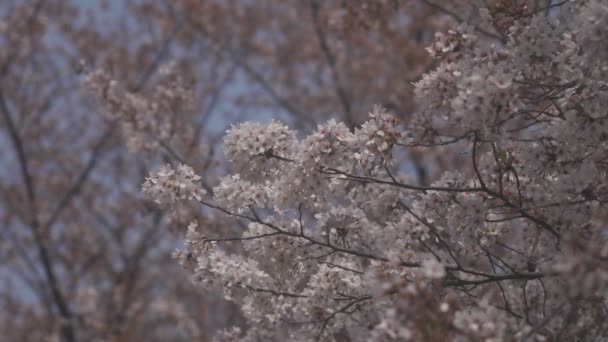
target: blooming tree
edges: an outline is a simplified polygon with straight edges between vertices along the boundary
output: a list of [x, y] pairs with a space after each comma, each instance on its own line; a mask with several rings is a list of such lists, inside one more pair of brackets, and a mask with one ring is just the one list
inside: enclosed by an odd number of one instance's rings
[[[606, 117], [601, 105], [606, 93], [605, 6], [601, 0], [424, 0], [298, 1], [153, 0], [137, 1], [0, 0], [0, 140], [0, 221], [0, 336], [9, 341], [140, 340], [206, 340], [230, 323], [235, 326], [216, 336], [220, 340], [588, 340], [605, 335]], [[223, 157], [215, 153], [224, 125], [272, 116], [277, 120], [264, 124], [248, 122], [233, 125], [225, 137]], [[80, 91], [84, 79], [105, 105], [102, 110]], [[174, 254], [185, 270], [169, 258], [184, 230], [186, 245]], [[141, 182], [149, 203], [141, 201]]]
[[[379, 105], [374, 107], [365, 123], [353, 127], [330, 119], [304, 138], [280, 122], [233, 124], [224, 137], [224, 153], [233, 171], [212, 188], [201, 187], [200, 176], [189, 166], [176, 163], [151, 172], [143, 186], [144, 194], [172, 212], [182, 200], [200, 204], [207, 215], [221, 214], [245, 223], [240, 232], [209, 230], [205, 223], [193, 221], [188, 225], [184, 249], [174, 252], [179, 262], [193, 270], [194, 281], [203, 286], [222, 288], [225, 297], [238, 303], [248, 325], [224, 331], [219, 340], [426, 340], [589, 340], [608, 335], [606, 288], [608, 280], [608, 245], [606, 238], [608, 207], [608, 116], [606, 112], [608, 59], [608, 6], [601, 0], [560, 1], [533, 8], [511, 1], [497, 1], [479, 10], [479, 26], [461, 25], [438, 35], [427, 51], [438, 60], [435, 68], [415, 83], [417, 118], [406, 127]], [[467, 159], [468, 167], [451, 170], [429, 186], [412, 180], [404, 157], [411, 148], [450, 149]], [[452, 132], [450, 136], [425, 134], [446, 127]], [[493, 39], [481, 39], [489, 31]]]
[[[376, 101], [384, 103], [404, 117], [413, 109], [411, 81], [430, 65], [423, 47], [436, 29], [447, 26], [441, 9], [420, 1], [401, 3], [390, 0], [334, 1], [259, 1], [128, 0], [120, 1], [36, 0], [1, 0], [0, 5], [0, 157], [0, 307], [0, 335], [3, 341], [129, 341], [206, 340], [229, 323], [242, 324], [242, 316], [213, 289], [202, 290], [193, 286], [171, 254], [182, 238], [181, 232], [195, 216], [208, 234], [237, 232], [242, 226], [210, 212], [200, 212], [196, 199], [204, 199], [203, 191], [189, 191], [200, 183], [208, 194], [227, 165], [215, 150], [224, 127], [235, 121], [271, 113], [307, 133], [334, 112], [351, 127], [361, 123], [363, 110]], [[174, 166], [159, 173], [157, 186], [167, 191], [154, 192], [171, 211], [163, 211], [142, 200], [141, 184], [147, 170], [170, 161]], [[422, 170], [427, 166], [415, 161], [421, 178], [433, 179], [438, 170]], [[83, 79], [104, 101], [102, 108], [83, 85]], [[240, 247], [235, 244], [223, 251], [236, 254]], [[191, 167], [176, 167], [179, 162]]]

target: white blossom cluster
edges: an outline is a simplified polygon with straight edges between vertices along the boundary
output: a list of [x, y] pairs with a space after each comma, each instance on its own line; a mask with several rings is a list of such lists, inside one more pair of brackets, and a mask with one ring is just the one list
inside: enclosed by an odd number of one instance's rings
[[[317, 131], [298, 141], [294, 131], [275, 121], [266, 125], [250, 123], [234, 124], [225, 137], [225, 154], [236, 170], [215, 186], [213, 208], [248, 223], [242, 234], [214, 236], [203, 227], [190, 226], [185, 251], [176, 254], [183, 262], [185, 254], [195, 261], [196, 280], [203, 284], [223, 287], [226, 297], [240, 304], [248, 325], [244, 330], [226, 330], [225, 340], [283, 340], [422, 341], [591, 340], [608, 336], [607, 290], [608, 154], [608, 89], [606, 79], [608, 42], [604, 28], [608, 26], [608, 6], [599, 0], [584, 0], [561, 4], [560, 17], [549, 16], [543, 11], [514, 18], [503, 44], [485, 44], [479, 33], [464, 27], [438, 36], [430, 49], [439, 66], [415, 84], [422, 117], [442, 117], [441, 127], [448, 126], [459, 134], [453, 143], [467, 148], [468, 170], [448, 172], [431, 185], [410, 184], [396, 151], [417, 145], [400, 123], [379, 106], [373, 109], [368, 122], [353, 130], [333, 120], [318, 126]], [[202, 196], [197, 177], [186, 165], [175, 170], [165, 167], [147, 179], [143, 191], [163, 204]], [[234, 243], [242, 245], [242, 254], [225, 247]], [[491, 21], [494, 12], [484, 9], [485, 20]]]
[[363, 150], [369, 155], [374, 156], [391, 157], [386, 154], [390, 152], [394, 145], [399, 144], [404, 144], [409, 142], [409, 140], [399, 126], [399, 120], [386, 112], [386, 110], [379, 105], [375, 105], [373, 110], [369, 115], [370, 119], [362, 125], [357, 135], [365, 149]]
[[245, 179], [256, 179], [273, 177], [281, 166], [281, 163], [275, 159], [267, 157], [287, 158], [291, 157], [291, 150], [296, 139], [295, 132], [289, 129], [284, 125], [275, 121], [273, 121], [266, 126], [256, 123], [246, 122], [232, 126], [226, 133], [224, 144], [224, 152], [226, 157], [240, 173]]
[[200, 183], [200, 176], [196, 175], [191, 167], [187, 165], [181, 164], [174, 169], [171, 165], [167, 164], [160, 167], [158, 171], [151, 173], [146, 179], [142, 187], [143, 194], [158, 204], [165, 205], [170, 205], [179, 200], [196, 200], [200, 201], [205, 192]]

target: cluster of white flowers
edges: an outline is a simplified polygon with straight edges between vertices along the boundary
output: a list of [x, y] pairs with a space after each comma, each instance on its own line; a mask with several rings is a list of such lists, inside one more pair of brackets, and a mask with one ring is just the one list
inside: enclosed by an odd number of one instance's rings
[[263, 208], [268, 200], [268, 196], [269, 190], [266, 186], [252, 183], [246, 180], [241, 179], [239, 174], [224, 177], [220, 182], [220, 184], [213, 189], [216, 202], [226, 209], [240, 213], [249, 209], [250, 207]]
[[[330, 340], [341, 334], [355, 341], [424, 340], [487, 341], [602, 337], [608, 316], [602, 305], [608, 284], [605, 245], [585, 250], [593, 241], [604, 241], [608, 208], [608, 129], [606, 73], [608, 60], [588, 55], [608, 51], [601, 27], [608, 25], [608, 7], [597, 0], [561, 4], [562, 21], [539, 12], [510, 19], [504, 45], [484, 44], [480, 35], [465, 27], [438, 36], [430, 51], [439, 59], [437, 68], [415, 85], [422, 115], [435, 118], [439, 113], [444, 121], [427, 120], [426, 125], [448, 126], [460, 136], [452, 143], [467, 147], [470, 169], [447, 173], [431, 185], [412, 184], [402, 173], [403, 161], [395, 151], [417, 144], [387, 111], [375, 106], [368, 122], [352, 131], [333, 120], [318, 126], [317, 131], [301, 140], [284, 125], [274, 121], [266, 125], [247, 123], [235, 125], [226, 133], [225, 152], [235, 173], [223, 178], [214, 190], [215, 202], [209, 206], [248, 223], [242, 234], [213, 236], [212, 232], [189, 227], [185, 252], [176, 254], [183, 260], [186, 254], [195, 260], [198, 281], [223, 287], [228, 298], [238, 300], [249, 325], [240, 338], [241, 330], [226, 331], [225, 338], [264, 339]], [[146, 180], [143, 191], [160, 203], [172, 203], [179, 199], [198, 199], [203, 194], [191, 169], [181, 165], [176, 171], [166, 166]], [[573, 328], [562, 329], [561, 310], [569, 310]], [[241, 243], [244, 253], [228, 252], [227, 244]], [[487, 23], [496, 11], [483, 10]], [[603, 324], [592, 317], [600, 314]], [[569, 244], [583, 247], [566, 249]]]
[[361, 140], [365, 152], [373, 157], [378, 156], [385, 156], [388, 151], [391, 151], [392, 147], [397, 144], [404, 144], [409, 142], [403, 131], [399, 126], [399, 120], [385, 111], [387, 110], [376, 104], [370, 114], [370, 119], [366, 122], [355, 132], [355, 136]]
[[268, 178], [274, 176], [281, 166], [280, 160], [283, 158], [290, 158], [296, 137], [295, 132], [289, 129], [284, 125], [276, 121], [272, 121], [267, 125], [263, 125], [256, 123], [247, 122], [234, 125], [227, 131], [224, 142], [224, 152], [226, 157], [244, 178], [254, 180], [262, 178]]
[[196, 200], [200, 201], [205, 192], [200, 183], [200, 176], [196, 175], [189, 165], [180, 164], [175, 170], [171, 165], [166, 164], [157, 171], [150, 174], [146, 179], [142, 187], [143, 193], [149, 198], [159, 204], [163, 205], [167, 204], [170, 205], [179, 200]]

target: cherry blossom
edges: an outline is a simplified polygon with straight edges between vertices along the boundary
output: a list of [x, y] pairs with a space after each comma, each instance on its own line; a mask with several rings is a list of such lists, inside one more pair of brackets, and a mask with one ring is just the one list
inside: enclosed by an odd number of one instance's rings
[[[383, 341], [400, 340], [500, 341], [515, 340], [594, 339], [606, 335], [606, 254], [608, 179], [606, 120], [606, 59], [599, 58], [606, 50], [603, 27], [608, 24], [608, 7], [599, 1], [562, 2], [560, 14], [508, 5], [503, 1], [480, 12], [484, 23], [496, 26], [490, 43], [479, 26], [461, 26], [437, 35], [429, 50], [438, 65], [414, 84], [421, 120], [406, 128], [384, 108], [376, 105], [365, 122], [355, 128], [331, 119], [301, 139], [283, 123], [237, 123], [227, 132], [224, 143], [226, 158], [231, 162], [232, 173], [220, 179], [211, 196], [205, 197], [192, 170], [182, 165], [176, 170], [166, 167], [148, 177], [143, 191], [160, 203], [173, 203], [180, 199], [197, 199], [207, 213], [216, 212], [243, 223], [238, 230], [219, 232], [190, 224], [184, 250], [175, 254], [183, 264], [187, 255], [195, 261], [195, 282], [221, 287], [227, 298], [239, 304], [248, 324], [245, 330], [224, 331], [225, 339], [263, 339]], [[458, 150], [467, 165], [449, 172], [430, 184], [416, 184], [405, 170], [409, 148], [443, 148], [448, 145]], [[416, 141], [419, 126], [435, 133], [435, 143]], [[449, 129], [450, 136], [437, 133]]]

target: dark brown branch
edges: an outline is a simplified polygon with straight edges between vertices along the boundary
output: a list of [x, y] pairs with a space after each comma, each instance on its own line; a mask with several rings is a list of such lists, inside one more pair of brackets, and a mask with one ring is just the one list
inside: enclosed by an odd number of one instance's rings
[[449, 280], [444, 282], [444, 286], [455, 286], [474, 285], [478, 285], [496, 282], [512, 280], [529, 280], [540, 279], [548, 276], [547, 274], [540, 272], [538, 273], [523, 273], [501, 274], [484, 274], [485, 279], [475, 280], [464, 280], [460, 279], [454, 280]]
[[245, 241], [256, 240], [262, 238], [280, 235], [283, 233], [278, 232], [274, 232], [272, 233], [263, 234], [252, 236], [242, 237], [220, 238], [205, 238], [204, 241], [207, 242], [226, 242], [241, 241]]
[[427, 191], [460, 192], [485, 192], [484, 188], [480, 187], [470, 188], [452, 188], [446, 187], [424, 186], [418, 186], [396, 182], [383, 180], [371, 177], [361, 176], [354, 175], [334, 168], [322, 168], [320, 171], [330, 175], [341, 175], [346, 177], [338, 177], [335, 179], [349, 181], [358, 181], [364, 183], [372, 183], [389, 185], [407, 189], [426, 192]]
[[[198, 202], [210, 208], [218, 210], [226, 214], [226, 215], [243, 219], [264, 225], [283, 235], [295, 238], [301, 238], [313, 244], [328, 248], [337, 253], [347, 254], [363, 258], [386, 262], [390, 261], [386, 258], [366, 253], [343, 248], [336, 246], [332, 244], [316, 240], [306, 235], [298, 233], [293, 233], [285, 230], [271, 223], [263, 221], [253, 209], [252, 212], [254, 217], [231, 212], [231, 211], [216, 205], [201, 200]], [[420, 264], [416, 263], [402, 263], [402, 266], [407, 267], [420, 267]]]
[[306, 298], [309, 296], [303, 295], [302, 295], [286, 292], [278, 291], [270, 289], [266, 289], [253, 287], [248, 285], [244, 285], [243, 287], [249, 290], [257, 292], [266, 293], [268, 293], [277, 296], [289, 297], [294, 298]]

